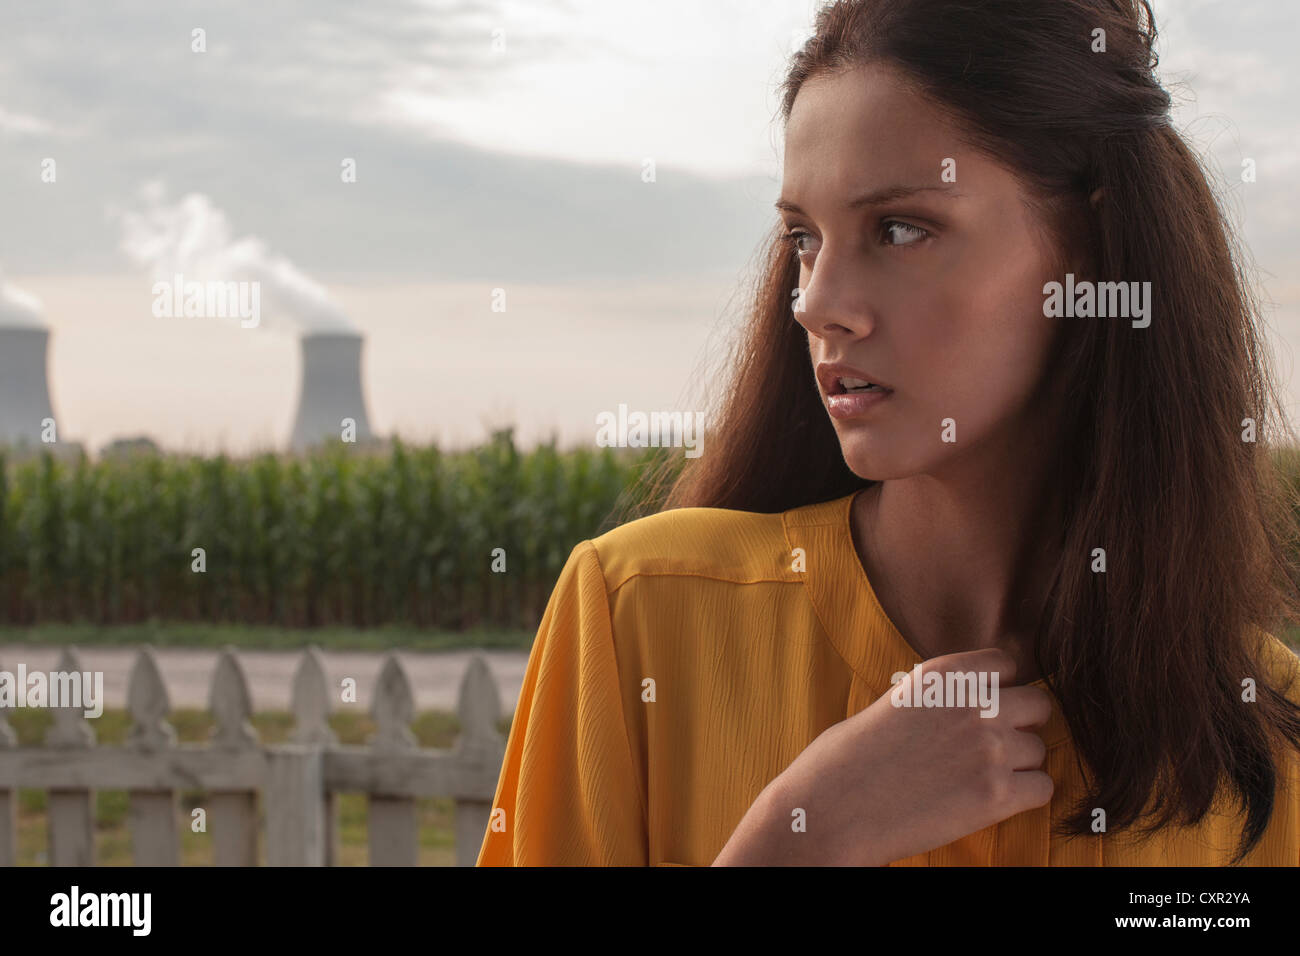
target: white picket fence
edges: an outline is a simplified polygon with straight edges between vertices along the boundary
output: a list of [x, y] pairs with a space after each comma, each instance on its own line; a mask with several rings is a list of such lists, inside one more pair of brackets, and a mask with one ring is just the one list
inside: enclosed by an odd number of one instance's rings
[[[252, 711], [246, 676], [233, 648], [223, 650], [210, 687], [210, 706], [216, 725], [207, 745], [179, 744], [167, 719], [171, 709], [154, 652], [147, 646], [137, 656], [128, 681], [127, 706], [132, 723], [125, 746], [97, 746], [93, 725], [80, 708], [53, 709], [53, 720], [40, 747], [20, 747], [0, 708], [0, 867], [15, 864], [17, 789], [47, 790], [49, 861], [54, 866], [94, 866], [94, 790], [127, 790], [133, 860], [136, 865], [179, 865], [181, 827], [191, 823], [178, 814], [177, 790], [201, 790], [217, 866], [258, 865], [259, 793], [264, 814], [265, 862], [269, 865], [335, 865], [339, 859], [336, 795], [347, 791], [368, 794], [369, 865], [416, 865], [418, 853], [416, 798], [441, 796], [455, 799], [456, 864], [472, 867], [484, 836], [504, 754], [504, 739], [496, 727], [502, 713], [497, 686], [482, 656], [474, 655], [459, 688], [460, 736], [451, 750], [420, 749], [409, 727], [415, 708], [410, 682], [396, 654], [389, 653], [380, 671], [370, 712], [378, 729], [365, 746], [342, 746], [327, 723], [332, 699], [318, 648], [305, 650], [293, 679], [290, 707], [295, 724], [289, 743], [261, 744], [248, 719]], [[82, 671], [75, 649], [63, 650], [56, 670]]]

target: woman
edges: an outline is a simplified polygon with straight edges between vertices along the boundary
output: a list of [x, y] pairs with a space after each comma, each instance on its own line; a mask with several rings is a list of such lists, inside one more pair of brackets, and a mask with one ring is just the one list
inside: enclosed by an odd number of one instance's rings
[[[941, 0], [849, 0], [822, 9], [784, 84], [785, 156], [781, 217], [733, 383], [705, 455], [686, 468], [662, 511], [576, 546], [549, 602], [527, 669], [480, 863], [997, 865], [1300, 864], [1300, 667], [1275, 634], [1295, 617], [1294, 524], [1263, 435], [1285, 435], [1253, 299], [1203, 171], [1168, 121], [1169, 98], [1153, 76], [1151, 9], [1107, 0], [948, 2]], [[992, 698], [957, 701], [957, 673]]]

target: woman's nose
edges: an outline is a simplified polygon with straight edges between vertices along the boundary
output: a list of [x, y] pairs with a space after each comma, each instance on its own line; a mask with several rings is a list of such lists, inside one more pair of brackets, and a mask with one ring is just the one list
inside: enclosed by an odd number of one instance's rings
[[876, 325], [876, 310], [871, 298], [869, 282], [862, 263], [846, 257], [831, 258], [826, 247], [819, 254], [812, 270], [801, 270], [802, 288], [796, 288], [792, 296], [794, 314], [797, 321], [811, 333], [822, 336], [846, 331], [860, 336], [868, 334]]

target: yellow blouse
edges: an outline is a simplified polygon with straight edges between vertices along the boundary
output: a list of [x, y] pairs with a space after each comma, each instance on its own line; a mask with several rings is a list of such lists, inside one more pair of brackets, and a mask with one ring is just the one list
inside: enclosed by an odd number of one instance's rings
[[[709, 865], [760, 792], [826, 728], [859, 712], [891, 689], [891, 675], [911, 669], [920, 659], [881, 610], [851, 540], [850, 496], [771, 515], [710, 508], [675, 509], [628, 523], [574, 547], [551, 596], [531, 652], [478, 865]], [[1048, 689], [1054, 708], [1049, 722], [1034, 729], [1049, 747], [1044, 767], [1056, 784], [1051, 801], [954, 842], [890, 865], [1223, 865], [1241, 831], [1238, 817], [1217, 808], [1198, 828], [1166, 831], [1143, 844], [1106, 833], [1068, 839], [1052, 836], [1049, 825], [1085, 793], [1073, 746], [1057, 700]], [[1300, 865], [1300, 759], [1288, 759], [1269, 828], [1245, 862], [1254, 865]], [[1268, 648], [1273, 666], [1299, 671], [1296, 655], [1270, 635]]]

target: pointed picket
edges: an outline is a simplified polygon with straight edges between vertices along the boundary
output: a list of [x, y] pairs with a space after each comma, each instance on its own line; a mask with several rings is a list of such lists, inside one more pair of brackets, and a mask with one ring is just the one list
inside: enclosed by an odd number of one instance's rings
[[126, 745], [136, 750], [151, 751], [167, 749], [176, 746], [177, 738], [175, 730], [167, 720], [170, 710], [168, 695], [153, 647], [145, 646], [138, 653], [128, 679], [127, 706], [132, 721]]
[[[50, 864], [54, 866], [94, 866], [95, 851], [94, 838], [94, 792], [86, 788], [50, 790], [47, 805], [49, 832], [48, 839]], [[52, 721], [43, 738], [46, 747], [67, 752], [94, 748], [96, 736], [81, 706], [52, 708]], [[65, 674], [83, 673], [77, 648], [70, 646], [61, 651], [55, 670]]]
[[[42, 740], [46, 746], [61, 749], [86, 749], [95, 746], [96, 736], [82, 706], [50, 708], [53, 719]], [[84, 673], [76, 647], [70, 646], [62, 650], [55, 669], [62, 673]]]
[[[215, 750], [230, 752], [256, 750], [260, 743], [250, 719], [252, 706], [246, 675], [233, 646], [226, 645], [219, 656], [209, 691], [209, 706], [215, 722], [210, 741]], [[218, 866], [255, 866], [258, 859], [258, 819], [256, 791], [213, 791], [207, 798], [213, 835], [214, 863]]]
[[377, 726], [377, 731], [369, 740], [370, 747], [377, 750], [394, 751], [408, 750], [417, 748], [417, 741], [409, 726], [414, 715], [414, 701], [410, 682], [396, 652], [389, 652], [384, 661], [375, 685], [371, 714]]
[[337, 736], [328, 724], [331, 704], [323, 657], [319, 648], [314, 645], [306, 649], [293, 678], [290, 707], [295, 721], [295, 729], [290, 739], [296, 743], [330, 746], [337, 744]]
[[[386, 656], [375, 684], [371, 712], [378, 729], [368, 742], [375, 761], [382, 761], [385, 755], [417, 751], [418, 743], [409, 726], [414, 715], [414, 700], [410, 682], [397, 654], [391, 651]], [[370, 866], [415, 866], [418, 862], [418, 818], [416, 801], [411, 797], [371, 792], [368, 801], [368, 828], [369, 860]]]
[[[497, 726], [502, 714], [498, 687], [483, 656], [477, 653], [472, 657], [460, 684], [458, 703], [460, 734], [455, 745], [455, 752], [467, 763], [475, 763], [492, 768], [499, 768], [504, 752], [504, 740]], [[491, 798], [459, 797], [455, 804], [456, 857], [458, 866], [473, 866], [490, 820]]]
[[[175, 748], [178, 736], [167, 718], [170, 712], [169, 699], [153, 647], [145, 646], [137, 655], [128, 679], [127, 709], [132, 721], [125, 747], [132, 750], [148, 753], [159, 753]], [[133, 863], [138, 866], [174, 866], [179, 864], [179, 836], [175, 789], [164, 788], [132, 789], [128, 790], [128, 822], [131, 835]]]
[[251, 698], [245, 673], [233, 647], [227, 645], [222, 650], [210, 685], [209, 706], [216, 722], [210, 739], [215, 747], [228, 750], [256, 749], [258, 743], [258, 736], [249, 719], [252, 713]]
[[461, 727], [456, 749], [495, 748], [504, 741], [497, 725], [501, 718], [501, 704], [497, 685], [483, 656], [476, 653], [472, 658], [460, 684], [458, 703], [458, 714]]

